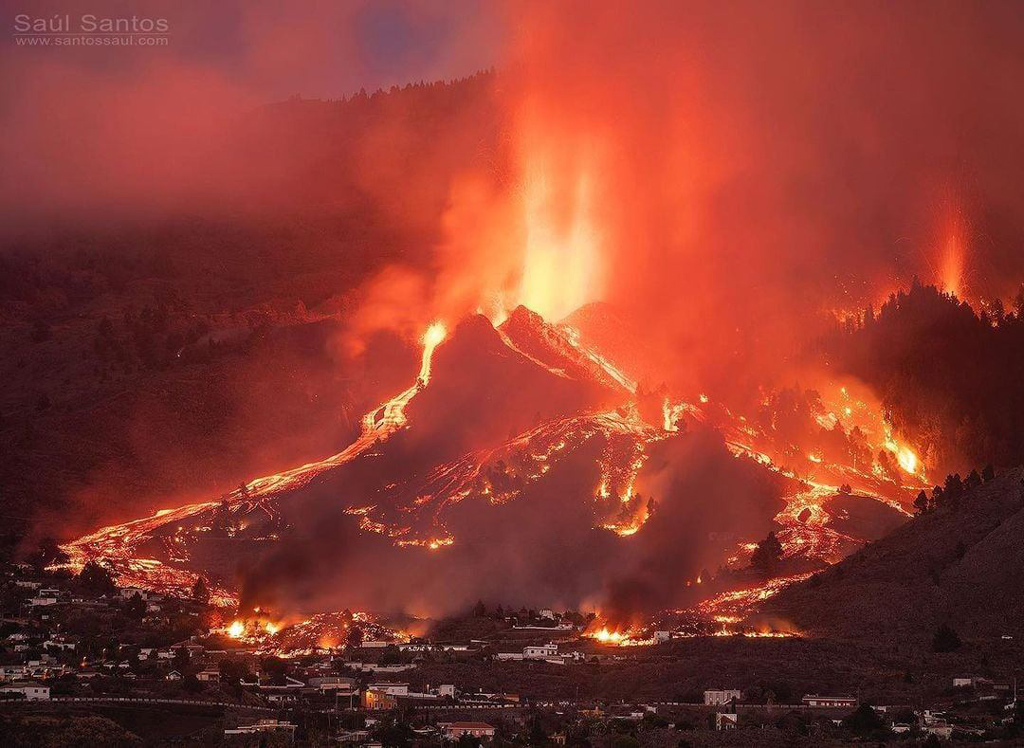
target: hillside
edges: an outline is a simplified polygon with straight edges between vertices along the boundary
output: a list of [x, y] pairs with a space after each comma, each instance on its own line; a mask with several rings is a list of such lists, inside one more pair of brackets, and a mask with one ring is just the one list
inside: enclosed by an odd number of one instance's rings
[[937, 626], [947, 622], [965, 639], [1024, 635], [1024, 589], [1019, 582], [1024, 574], [1024, 468], [1015, 468], [965, 493], [957, 507], [945, 506], [910, 521], [876, 543], [872, 543], [835, 566], [779, 594], [762, 608], [756, 619], [785, 620], [809, 635], [860, 638], [887, 637], [928, 645]]
[[[252, 111], [237, 123], [237, 137], [224, 147], [226, 163], [252, 165], [246, 170], [226, 169], [228, 183], [209, 178], [226, 202], [207, 200], [165, 213], [126, 216], [95, 224], [55, 219], [45, 232], [0, 231], [0, 461], [0, 557], [47, 534], [66, 539], [103, 523], [233, 489], [245, 478], [328, 455], [358, 434], [360, 414], [405, 385], [419, 353], [393, 335], [378, 335], [361, 356], [343, 346], [348, 316], [366, 279], [394, 262], [418, 268], [429, 264], [452, 180], [483, 152], [493, 159], [494, 113], [488, 98], [493, 76], [484, 74], [449, 83], [417, 84], [337, 101], [291, 100]], [[467, 140], [481, 146], [476, 150], [456, 147]]]
[[915, 282], [909, 290], [893, 294], [877, 313], [869, 307], [856, 325], [838, 330], [824, 348], [840, 370], [856, 376], [881, 397], [895, 430], [913, 441], [929, 466], [951, 470], [964, 463], [983, 464], [987, 462], [1008, 467], [1016, 465], [1024, 448], [1024, 392], [1019, 384], [1024, 374], [1024, 290], [1018, 293], [1011, 312], [998, 298], [992, 305], [970, 304], [935, 287]]

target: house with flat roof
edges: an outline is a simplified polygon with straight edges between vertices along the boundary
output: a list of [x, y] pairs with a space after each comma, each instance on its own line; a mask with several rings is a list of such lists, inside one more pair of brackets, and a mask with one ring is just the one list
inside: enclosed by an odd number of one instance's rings
[[737, 689], [710, 689], [704, 691], [704, 705], [726, 705], [739, 700], [743, 697], [741, 691]]
[[4, 685], [0, 685], [0, 693], [11, 694], [21, 694], [27, 701], [50, 700], [50, 688], [40, 683], [33, 681], [17, 681], [12, 683]]
[[496, 732], [496, 728], [486, 723], [480, 722], [445, 722], [438, 725], [442, 733], [442, 737], [446, 740], [459, 740], [462, 736], [467, 736], [475, 738], [493, 738]]
[[811, 707], [826, 707], [839, 708], [856, 707], [858, 703], [857, 697], [844, 695], [834, 696], [805, 695], [802, 700], [803, 705]]

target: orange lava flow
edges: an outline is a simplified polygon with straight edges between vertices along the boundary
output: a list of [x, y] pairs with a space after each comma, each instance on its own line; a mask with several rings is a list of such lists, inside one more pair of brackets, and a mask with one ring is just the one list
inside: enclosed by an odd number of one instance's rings
[[[444, 524], [445, 511], [470, 497], [497, 505], [513, 500], [571, 455], [594, 442], [599, 478], [592, 494], [593, 525], [626, 538], [642, 531], [653, 505], [637, 491], [638, 480], [654, 443], [685, 434], [687, 421], [708, 424], [720, 432], [733, 455], [754, 461], [782, 477], [786, 486], [785, 505], [774, 518], [784, 556], [835, 564], [861, 542], [835, 529], [830, 504], [843, 494], [878, 500], [902, 511], [919, 488], [928, 486], [925, 468], [911, 447], [899, 441], [868, 396], [852, 397], [845, 387], [826, 387], [807, 416], [808, 426], [795, 437], [776, 425], [774, 411], [750, 419], [701, 394], [695, 403], [664, 401], [652, 424], [642, 416], [635, 384], [611, 363], [582, 343], [577, 332], [561, 324], [547, 328], [548, 341], [576, 354], [588, 373], [630, 401], [616, 409], [585, 412], [541, 423], [495, 447], [477, 450], [381, 488], [344, 512], [358, 518], [360, 529], [387, 537], [397, 546], [440, 552], [457, 541]], [[325, 471], [344, 465], [408, 426], [407, 406], [430, 382], [434, 350], [446, 339], [445, 326], [436, 322], [425, 331], [419, 373], [413, 385], [363, 416], [360, 435], [344, 450], [326, 459], [251, 481], [219, 501], [209, 501], [157, 512], [150, 517], [107, 527], [64, 546], [73, 568], [92, 560], [106, 562], [121, 584], [168, 590], [183, 590], [193, 585], [197, 574], [184, 568], [189, 560], [189, 537], [210, 527], [193, 528], [199, 515], [220, 511], [264, 513], [275, 521], [281, 512], [273, 498], [309, 484]], [[802, 577], [788, 576], [746, 589], [723, 593], [701, 604], [699, 611], [726, 625], [742, 610]], [[639, 632], [596, 631], [593, 638], [606, 643], [643, 643]], [[834, 446], [835, 439], [856, 430], [863, 442], [852, 460]], [[744, 568], [754, 543], [741, 543], [727, 565]], [[226, 605], [236, 602], [231, 591], [211, 586], [215, 600]], [[243, 630], [233, 626], [224, 631], [229, 636], [249, 636], [252, 621], [242, 621]], [[259, 636], [275, 633], [280, 621], [260, 621]], [[162, 543], [167, 562], [152, 557], [157, 543]], [[528, 356], [502, 335], [512, 355]], [[261, 537], [275, 539], [269, 530]]]
[[772, 597], [789, 585], [805, 580], [811, 576], [810, 572], [770, 579], [763, 584], [721, 593], [698, 604], [695, 609], [716, 623], [721, 624], [721, 628], [715, 635], [732, 635], [736, 633], [753, 636], [781, 636], [792, 635], [792, 632], [776, 632], [772, 631], [756, 632], [736, 632], [729, 627], [737, 623], [760, 603]]
[[[77, 570], [90, 560], [106, 562], [116, 576], [120, 584], [158, 589], [187, 589], [196, 581], [196, 574], [169, 566], [157, 560], [137, 556], [137, 549], [152, 536], [154, 530], [182, 521], [218, 507], [221, 501], [210, 501], [159, 511], [150, 517], [106, 527], [61, 547], [69, 557], [67, 566]], [[428, 327], [422, 338], [423, 350], [420, 369], [416, 382], [410, 387], [366, 414], [361, 421], [361, 433], [354, 442], [340, 452], [321, 461], [312, 462], [287, 471], [253, 480], [231, 493], [226, 500], [230, 506], [246, 503], [262, 505], [270, 513], [266, 500], [271, 496], [307, 485], [323, 472], [349, 462], [378, 443], [387, 439], [407, 425], [406, 408], [413, 398], [429, 384], [433, 352], [448, 334], [443, 323], [437, 322]], [[224, 590], [214, 589], [215, 598], [227, 605], [235, 603], [234, 596]]]
[[[833, 564], [843, 558], [861, 542], [833, 528], [830, 502], [841, 495], [840, 485], [849, 493], [879, 501], [906, 515], [914, 494], [929, 485], [925, 468], [913, 450], [896, 439], [879, 406], [871, 404], [867, 397], [854, 397], [845, 387], [823, 388], [822, 403], [823, 411], [814, 415], [824, 434], [841, 424], [845, 430], [857, 429], [864, 437], [871, 459], [870, 464], [839, 462], [820, 449], [803, 447], [779, 440], [744, 416], [737, 416], [720, 405], [710, 413], [703, 396], [701, 406], [672, 405], [666, 400], [664, 407], [665, 427], [674, 429], [678, 420], [685, 416], [713, 423], [725, 436], [728, 448], [736, 455], [752, 459], [793, 482], [794, 490], [784, 495], [785, 506], [773, 520], [781, 528], [776, 534], [786, 557], [799, 555]], [[774, 595], [784, 587], [807, 578], [809, 572], [770, 579], [762, 584], [722, 593], [699, 603], [695, 611], [722, 624], [722, 635], [735, 633], [728, 625], [737, 622], [758, 603]], [[738, 568], [743, 566], [757, 544], [748, 542], [742, 544], [729, 563]], [[898, 468], [899, 476], [879, 463], [880, 454], [890, 454]], [[778, 635], [778, 632], [762, 632], [762, 635]]]

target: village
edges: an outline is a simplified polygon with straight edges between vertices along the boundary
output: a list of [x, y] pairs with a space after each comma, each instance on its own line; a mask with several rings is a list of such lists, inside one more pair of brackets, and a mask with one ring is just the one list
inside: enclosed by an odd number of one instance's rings
[[[0, 634], [0, 716], [7, 722], [59, 710], [76, 714], [120, 714], [126, 709], [198, 710], [206, 716], [205, 734], [229, 745], [272, 737], [285, 743], [364, 746], [505, 743], [536, 745], [660, 745], [711, 744], [735, 731], [770, 729], [829, 740], [865, 737], [941, 740], [999, 738], [1016, 735], [1024, 715], [1015, 684], [966, 673], [951, 679], [945, 693], [929, 705], [869, 703], [852, 692], [785, 694], [723, 682], [706, 682], [703, 688], [661, 697], [629, 698], [630, 693], [602, 694], [579, 687], [606, 673], [614, 675], [674, 644], [682, 634], [661, 629], [633, 646], [619, 646], [586, 634], [594, 617], [551, 611], [487, 611], [482, 605], [438, 636], [418, 637], [394, 631], [368, 615], [347, 613], [316, 618], [292, 629], [314, 635], [315, 641], [278, 636], [275, 625], [235, 622], [212, 602], [201, 584], [189, 595], [179, 596], [116, 586], [104, 568], [90, 563], [78, 575], [30, 564], [4, 566]], [[554, 678], [576, 684], [576, 695], [532, 685]]]

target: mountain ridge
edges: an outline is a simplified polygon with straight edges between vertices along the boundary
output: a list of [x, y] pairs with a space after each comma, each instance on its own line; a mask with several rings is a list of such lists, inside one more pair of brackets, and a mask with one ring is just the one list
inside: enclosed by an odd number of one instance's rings
[[950, 625], [966, 637], [1016, 637], [1024, 634], [1024, 594], [1019, 581], [1024, 572], [1024, 467], [1017, 467], [965, 492], [955, 507], [951, 503], [915, 518], [874, 543], [870, 543], [836, 565], [784, 591], [764, 603], [751, 621], [786, 620], [808, 635], [854, 638], [893, 637], [926, 643], [940, 624]]

